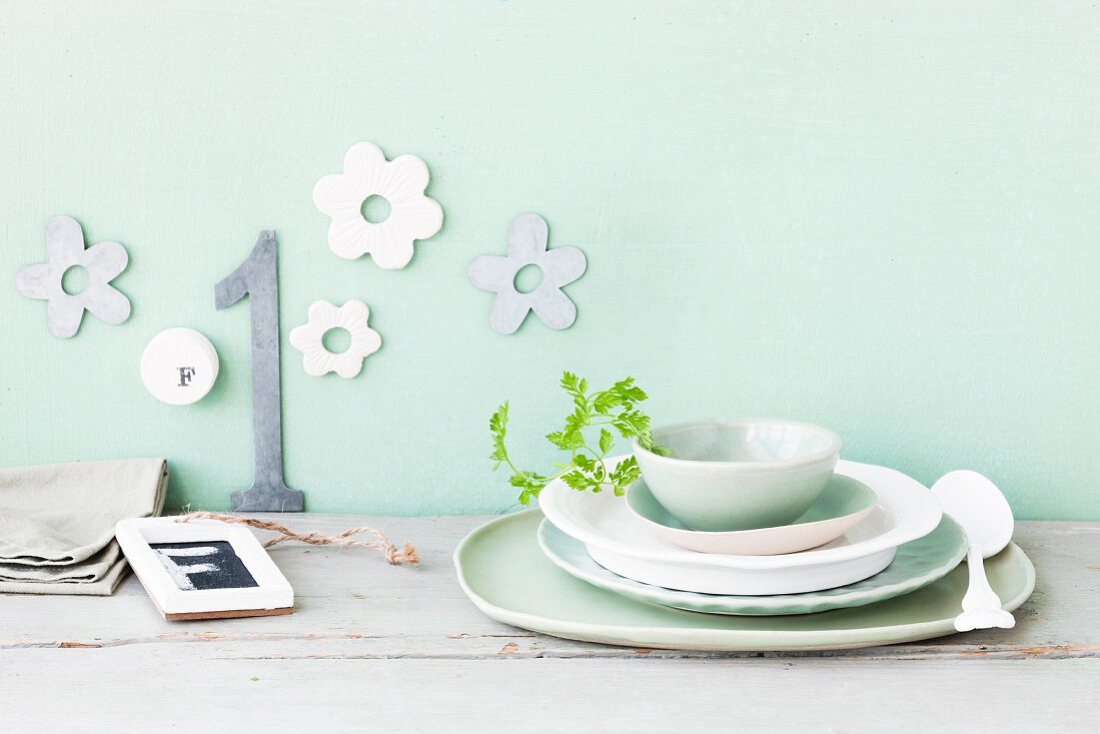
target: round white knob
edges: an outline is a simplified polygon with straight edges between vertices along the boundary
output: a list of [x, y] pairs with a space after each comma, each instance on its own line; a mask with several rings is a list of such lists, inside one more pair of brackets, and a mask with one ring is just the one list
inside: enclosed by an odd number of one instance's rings
[[198, 401], [208, 394], [215, 382], [219, 371], [219, 360], [214, 345], [202, 334], [189, 328], [171, 328], [157, 334], [149, 343], [142, 356], [140, 368], [142, 379], [149, 392], [160, 401], [173, 405], [187, 405]]

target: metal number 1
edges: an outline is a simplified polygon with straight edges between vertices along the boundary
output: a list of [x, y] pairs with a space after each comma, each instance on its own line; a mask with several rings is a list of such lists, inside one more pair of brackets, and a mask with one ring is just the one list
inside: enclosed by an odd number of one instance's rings
[[252, 406], [254, 439], [254, 479], [250, 490], [232, 492], [231, 502], [233, 511], [259, 511], [298, 512], [303, 510], [303, 492], [287, 488], [283, 478], [281, 423], [280, 351], [276, 246], [274, 230], [263, 230], [249, 256], [234, 271], [215, 286], [215, 303], [218, 310], [229, 307], [248, 295], [251, 321]]

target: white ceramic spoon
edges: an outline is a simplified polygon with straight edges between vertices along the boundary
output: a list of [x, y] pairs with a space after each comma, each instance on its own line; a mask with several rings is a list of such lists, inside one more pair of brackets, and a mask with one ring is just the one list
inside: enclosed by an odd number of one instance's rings
[[1003, 609], [1001, 601], [990, 585], [985, 573], [983, 559], [995, 555], [1005, 548], [1011, 539], [1014, 526], [1012, 511], [1000, 490], [986, 477], [976, 472], [963, 470], [948, 473], [939, 479], [931, 489], [941, 502], [943, 511], [953, 517], [965, 529], [969, 544], [967, 558], [969, 573], [969, 588], [962, 601], [963, 612], [953, 621], [957, 631], [964, 631], [997, 627], [1012, 628], [1016, 624], [1013, 615]]

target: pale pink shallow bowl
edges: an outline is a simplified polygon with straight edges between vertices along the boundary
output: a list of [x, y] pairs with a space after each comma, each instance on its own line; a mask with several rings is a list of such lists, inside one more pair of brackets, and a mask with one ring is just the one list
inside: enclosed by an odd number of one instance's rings
[[657, 536], [683, 548], [702, 553], [744, 555], [776, 555], [800, 552], [826, 544], [843, 535], [870, 515], [879, 500], [876, 493], [866, 485], [853, 478], [836, 474], [829, 480], [823, 492], [809, 510], [791, 524], [774, 527], [735, 531], [698, 531], [687, 528], [659, 503], [642, 479], [628, 489], [627, 505], [633, 514]]

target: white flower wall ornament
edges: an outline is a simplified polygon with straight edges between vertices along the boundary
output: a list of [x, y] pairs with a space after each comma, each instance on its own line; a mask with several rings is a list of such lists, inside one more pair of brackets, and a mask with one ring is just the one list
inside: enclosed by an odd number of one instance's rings
[[[43, 239], [49, 261], [25, 266], [19, 269], [16, 276], [16, 288], [23, 295], [29, 298], [48, 300], [47, 323], [49, 331], [58, 338], [69, 338], [77, 334], [85, 309], [111, 325], [125, 322], [131, 313], [131, 303], [125, 295], [109, 284], [125, 269], [128, 263], [128, 254], [120, 243], [105, 240], [86, 249], [81, 225], [72, 217], [59, 216], [48, 221]], [[65, 273], [71, 268], [83, 268], [86, 272], [86, 284], [79, 293], [68, 294], [63, 285]]]
[[[469, 266], [468, 277], [476, 287], [496, 293], [490, 312], [490, 327], [501, 334], [513, 334], [524, 321], [528, 312], [533, 310], [546, 326], [557, 330], [566, 329], [574, 323], [577, 315], [577, 308], [562, 289], [580, 277], [586, 270], [586, 256], [577, 247], [563, 247], [548, 249], [548, 225], [543, 217], [533, 213], [525, 213], [516, 217], [511, 226], [508, 237], [508, 254], [504, 256], [483, 255], [475, 259]], [[542, 278], [533, 290], [523, 293], [515, 286], [518, 272], [529, 265], [537, 266]]]
[[[360, 373], [365, 358], [379, 349], [381, 345], [381, 336], [368, 325], [369, 309], [363, 302], [353, 299], [338, 307], [326, 301], [317, 301], [309, 308], [308, 323], [294, 328], [290, 334], [290, 344], [303, 353], [304, 368], [309, 375], [317, 377], [335, 371], [341, 378], [352, 379]], [[350, 344], [345, 351], [338, 353], [331, 352], [324, 344], [324, 336], [330, 329], [345, 329], [350, 336]]]
[[[430, 178], [427, 166], [420, 158], [410, 155], [402, 155], [389, 162], [380, 148], [369, 142], [361, 142], [352, 146], [345, 155], [343, 172], [322, 177], [313, 188], [313, 200], [317, 207], [332, 219], [328, 234], [328, 243], [333, 252], [346, 259], [355, 259], [368, 252], [376, 264], [385, 269], [400, 269], [408, 264], [414, 253], [414, 240], [426, 239], [440, 230], [443, 220], [443, 211], [439, 203], [424, 194]], [[369, 221], [363, 212], [363, 205], [372, 197], [382, 197], [390, 205], [389, 214], [379, 221]]]

